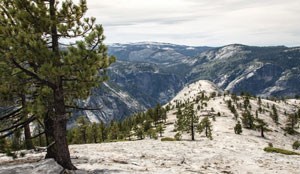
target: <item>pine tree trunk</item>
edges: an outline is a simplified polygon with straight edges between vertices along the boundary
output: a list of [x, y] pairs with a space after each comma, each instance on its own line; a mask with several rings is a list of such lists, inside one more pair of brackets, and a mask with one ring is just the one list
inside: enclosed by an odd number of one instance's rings
[[93, 138], [94, 139], [94, 143], [97, 143], [97, 137], [95, 132]]
[[264, 130], [262, 126], [261, 131], [261, 137], [265, 137], [264, 134]]
[[[192, 122], [191, 122], [191, 137], [192, 137], [192, 141], [194, 141], [196, 139], [194, 138], [194, 124], [193, 123], [194, 120], [192, 119]], [[192, 117], [193, 118], [193, 117]]]
[[53, 133], [54, 133], [53, 127], [54, 123], [53, 118], [54, 117], [52, 113], [48, 111], [44, 119], [45, 131], [46, 138], [46, 142], [48, 147], [46, 157], [44, 158], [54, 158], [55, 160], [55, 148], [50, 145], [51, 144], [55, 142]]
[[[25, 141], [25, 145], [27, 150], [34, 149], [34, 146], [32, 142], [31, 135], [30, 125], [29, 123], [25, 125], [24, 126], [24, 131]], [[22, 103], [23, 113], [24, 120], [27, 120], [28, 118], [28, 113], [26, 111], [26, 96], [23, 94], [21, 94], [21, 99]]]
[[82, 132], [82, 134], [83, 138], [82, 136], [84, 144], [87, 144], [87, 140], [86, 136], [87, 138], [86, 132], [85, 128]]
[[[77, 168], [72, 164], [68, 147], [67, 138], [67, 128], [66, 130], [67, 123], [67, 119], [64, 102], [63, 93], [60, 89], [63, 89], [62, 88], [54, 90], [54, 95], [54, 104], [53, 102], [55, 112], [52, 114], [54, 115], [50, 114], [45, 119], [45, 126], [48, 144], [50, 146], [47, 150], [46, 158], [54, 158], [56, 162], [62, 166], [63, 167], [70, 170], [76, 170]], [[52, 145], [50, 144], [55, 143]]]
[[26, 124], [24, 128], [25, 142], [26, 148], [27, 150], [34, 149], [34, 145], [33, 145], [31, 137], [31, 133], [29, 124]]

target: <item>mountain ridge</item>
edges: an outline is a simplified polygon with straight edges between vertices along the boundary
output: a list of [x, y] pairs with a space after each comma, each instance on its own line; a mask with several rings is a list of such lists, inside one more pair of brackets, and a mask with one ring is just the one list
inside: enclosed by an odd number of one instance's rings
[[[133, 107], [124, 103], [120, 97], [110, 94], [109, 90], [102, 92], [99, 91], [100, 95], [94, 93], [94, 101], [103, 98], [109, 96], [113, 96], [113, 100], [118, 102], [106, 103], [106, 109], [101, 113], [105, 115], [99, 117], [108, 122], [113, 119], [120, 120], [135, 112], [142, 111], [142, 108], [150, 108], [154, 106], [158, 103], [165, 104], [174, 97], [185, 86], [199, 80], [209, 80], [216, 84], [220, 89], [234, 93], [247, 92], [256, 95], [266, 97], [272, 96], [283, 97], [293, 97], [300, 94], [300, 90], [297, 85], [300, 84], [300, 47], [295, 47], [275, 46], [267, 47], [249, 46], [241, 44], [232, 44], [220, 47], [202, 47], [188, 46], [164, 43], [146, 42], [141, 43], [121, 44], [114, 44], [108, 45], [108, 53], [117, 57], [117, 61], [107, 70], [110, 77], [109, 83], [115, 88], [124, 91], [136, 101], [139, 102], [139, 106]], [[114, 107], [117, 111], [118, 115], [111, 116], [113, 105], [122, 108]], [[131, 112], [123, 112], [124, 109]]]

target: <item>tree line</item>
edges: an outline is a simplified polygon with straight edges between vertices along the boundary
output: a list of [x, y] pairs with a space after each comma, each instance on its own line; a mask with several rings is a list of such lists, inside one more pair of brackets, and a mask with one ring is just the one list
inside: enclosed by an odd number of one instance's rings
[[114, 120], [107, 124], [105, 124], [101, 120], [100, 123], [91, 123], [84, 115], [78, 118], [74, 127], [68, 131], [68, 142], [71, 144], [101, 143], [105, 142], [118, 141], [122, 141], [139, 140], [143, 139], [147, 137], [151, 139], [157, 139], [159, 135], [161, 138], [164, 132], [166, 120], [167, 120], [167, 109], [158, 104], [153, 108], [151, 108], [144, 112], [140, 112], [132, 115], [128, 117], [121, 121], [116, 121]]

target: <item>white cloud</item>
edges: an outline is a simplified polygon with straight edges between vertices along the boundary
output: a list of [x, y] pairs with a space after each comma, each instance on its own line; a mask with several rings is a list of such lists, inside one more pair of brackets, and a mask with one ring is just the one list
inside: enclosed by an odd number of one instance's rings
[[88, 0], [88, 16], [95, 16], [98, 22], [103, 24], [107, 38], [106, 42], [111, 43], [118, 42], [157, 41], [193, 45], [204, 45], [217, 46], [234, 43], [239, 43], [253, 45], [282, 45], [293, 46], [300, 45], [300, 0], [250, 0], [183, 0]]

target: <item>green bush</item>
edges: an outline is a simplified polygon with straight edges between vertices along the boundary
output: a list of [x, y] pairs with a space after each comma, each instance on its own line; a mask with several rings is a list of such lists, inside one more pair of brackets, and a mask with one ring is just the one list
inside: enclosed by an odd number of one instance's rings
[[169, 137], [168, 137], [161, 138], [161, 141], [177, 141], [173, 138]]
[[182, 137], [181, 133], [177, 132], [179, 133], [176, 133], [174, 137], [176, 141], [180, 141], [182, 138]]
[[295, 150], [299, 149], [300, 146], [300, 142], [299, 141], [295, 141], [292, 146], [294, 150], [295, 148]]
[[241, 134], [242, 132], [242, 127], [240, 123], [240, 121], [237, 121], [239, 122], [235, 125], [234, 130], [235, 134]]
[[6, 155], [13, 158], [14, 159], [18, 158], [17, 157], [17, 154], [13, 152], [12, 152], [9, 150], [7, 150]]
[[295, 152], [283, 149], [271, 147], [267, 147], [263, 149], [265, 150], [264, 151], [272, 153], [278, 153], [288, 155], [300, 155], [300, 154]]

